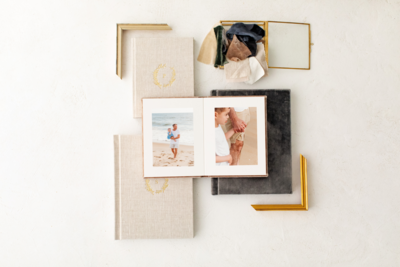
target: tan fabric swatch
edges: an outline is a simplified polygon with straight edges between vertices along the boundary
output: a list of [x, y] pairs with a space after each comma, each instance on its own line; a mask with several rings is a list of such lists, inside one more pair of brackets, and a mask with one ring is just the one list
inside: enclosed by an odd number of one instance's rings
[[116, 135], [114, 138], [115, 162], [115, 203], [116, 212], [115, 237], [117, 240], [122, 239], [156, 239], [179, 238], [193, 238], [194, 234], [193, 223], [193, 179], [188, 178], [154, 179], [143, 179], [143, 172], [142, 149], [142, 136], [138, 135]]
[[247, 59], [237, 62], [233, 61], [229, 61], [229, 63], [224, 66], [226, 81], [229, 82], [244, 82], [249, 80], [249, 77], [251, 72], [250, 69], [249, 60], [247, 57]]
[[215, 27], [221, 24], [218, 24], [220, 23], [215, 24], [205, 38], [201, 46], [199, 54], [197, 60], [198, 61], [202, 63], [214, 66], [215, 61], [217, 53], [217, 41], [214, 30], [214, 27]]
[[264, 73], [263, 77], [268, 76], [268, 67], [265, 56], [265, 47], [263, 43], [257, 43], [257, 51], [256, 58], [260, 64], [261, 66], [264, 70], [265, 74]]
[[237, 61], [244, 60], [250, 56], [251, 54], [251, 52], [245, 44], [239, 41], [235, 34], [234, 36], [231, 42], [230, 42], [228, 50], [226, 56], [228, 60], [233, 61]]

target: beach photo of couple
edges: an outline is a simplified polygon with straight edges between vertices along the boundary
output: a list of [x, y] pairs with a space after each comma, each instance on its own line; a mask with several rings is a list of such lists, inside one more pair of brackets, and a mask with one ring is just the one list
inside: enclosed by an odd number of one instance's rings
[[258, 165], [257, 152], [257, 108], [253, 107], [216, 107], [214, 112], [215, 120], [215, 158], [216, 166]]
[[172, 109], [157, 110], [157, 113], [152, 113], [152, 129], [153, 151], [153, 166], [158, 167], [181, 167], [194, 166], [194, 153], [193, 122], [193, 109], [189, 108], [170, 108]]

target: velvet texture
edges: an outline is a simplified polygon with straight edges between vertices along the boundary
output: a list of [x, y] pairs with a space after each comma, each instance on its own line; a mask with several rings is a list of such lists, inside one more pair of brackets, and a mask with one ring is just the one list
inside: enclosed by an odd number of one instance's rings
[[223, 26], [220, 25], [216, 27], [215, 26], [214, 30], [217, 42], [216, 56], [214, 66], [215, 67], [223, 66], [229, 62], [227, 61], [224, 53], [223, 52], [223, 47], [225, 44], [225, 37], [224, 39], [225, 32]]

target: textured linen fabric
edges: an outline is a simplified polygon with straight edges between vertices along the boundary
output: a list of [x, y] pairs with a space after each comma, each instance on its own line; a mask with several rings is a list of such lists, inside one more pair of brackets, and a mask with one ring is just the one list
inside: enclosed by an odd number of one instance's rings
[[115, 239], [156, 239], [179, 238], [193, 238], [194, 234], [193, 223], [193, 179], [188, 178], [154, 179], [143, 179], [143, 172], [142, 147], [142, 136], [138, 135], [114, 135], [115, 165], [115, 214], [116, 218], [115, 231]]
[[134, 117], [142, 117], [142, 98], [147, 97], [190, 97], [194, 96], [193, 38], [133, 38], [133, 55], [134, 69], [133, 86], [134, 108]]
[[229, 64], [224, 65], [225, 77], [227, 82], [244, 82], [249, 80], [250, 75], [251, 71], [250, 70], [249, 60], [247, 57], [247, 59], [237, 62], [233, 61], [229, 61]]
[[248, 81], [244, 82], [247, 84], [253, 84], [260, 79], [265, 75], [265, 72], [263, 68], [256, 58], [254, 57], [250, 57], [249, 60], [249, 62], [251, 73], [249, 77]]
[[265, 48], [264, 44], [262, 43], [257, 43], [257, 52], [256, 57], [255, 57], [260, 64], [262, 68], [263, 68], [265, 73], [263, 77], [268, 76], [268, 65], [266, 61]]
[[203, 41], [200, 50], [197, 60], [198, 61], [205, 64], [214, 66], [216, 57], [217, 55], [217, 40], [214, 29], [217, 26], [221, 24], [217, 23], [213, 27], [207, 35]]

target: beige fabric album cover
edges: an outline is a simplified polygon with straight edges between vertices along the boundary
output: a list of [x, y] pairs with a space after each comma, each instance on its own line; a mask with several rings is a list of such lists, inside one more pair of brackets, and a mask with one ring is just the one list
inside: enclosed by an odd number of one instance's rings
[[154, 179], [143, 179], [142, 142], [142, 136], [138, 135], [114, 135], [115, 179], [115, 240], [128, 239], [160, 239], [183, 238], [193, 238], [194, 234], [193, 223], [193, 179], [183, 178], [166, 179], [162, 178]]
[[133, 79], [134, 117], [142, 117], [142, 105], [141, 100], [145, 97], [181, 97], [194, 96], [194, 77], [193, 54], [193, 38], [133, 38], [132, 42], [133, 48]]

